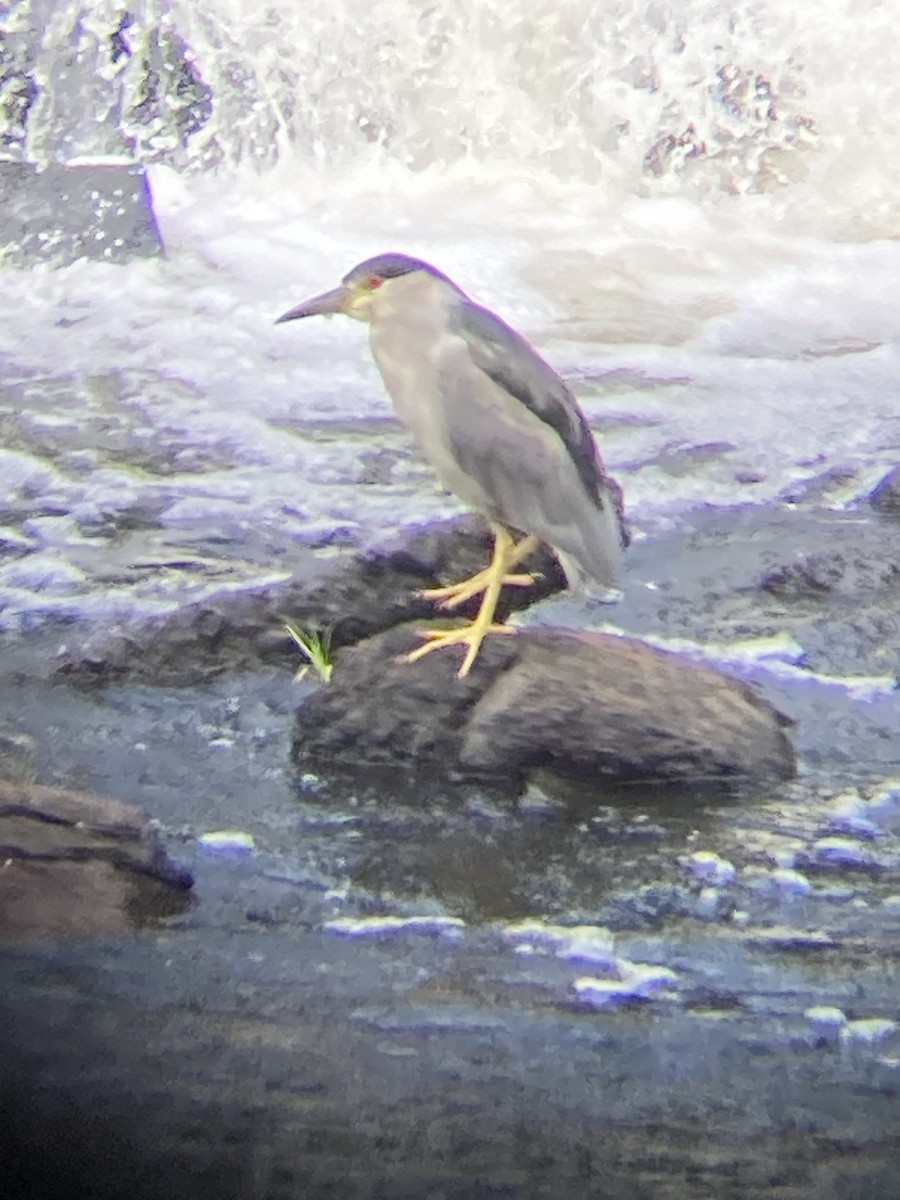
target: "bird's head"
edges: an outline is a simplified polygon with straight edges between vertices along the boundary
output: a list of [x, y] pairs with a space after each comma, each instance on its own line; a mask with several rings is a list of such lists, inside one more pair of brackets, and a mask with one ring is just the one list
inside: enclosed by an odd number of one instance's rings
[[337, 288], [307, 300], [279, 317], [276, 324], [316, 315], [343, 314], [368, 323], [373, 319], [374, 306], [389, 294], [389, 289], [400, 278], [421, 272], [449, 284], [447, 277], [426, 262], [400, 253], [385, 253], [366, 260], [353, 268], [344, 278]]

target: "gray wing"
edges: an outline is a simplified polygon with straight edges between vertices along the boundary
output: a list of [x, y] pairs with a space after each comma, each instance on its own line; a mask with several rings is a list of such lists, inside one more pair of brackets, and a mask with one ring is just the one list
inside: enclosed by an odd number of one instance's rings
[[558, 434], [571, 458], [588, 495], [599, 507], [609, 501], [605, 495], [608, 484], [591, 431], [574, 397], [564, 382], [523, 337], [488, 310], [467, 302], [459, 307], [458, 331], [467, 343], [473, 362], [499, 386], [517, 399]]

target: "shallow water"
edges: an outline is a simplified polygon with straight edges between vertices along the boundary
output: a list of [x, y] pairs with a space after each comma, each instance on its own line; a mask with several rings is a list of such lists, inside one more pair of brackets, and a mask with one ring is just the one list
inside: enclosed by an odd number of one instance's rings
[[[358, 325], [338, 319], [275, 328], [273, 318], [301, 298], [329, 287], [358, 259], [391, 247], [426, 257], [529, 336], [571, 383], [594, 426], [638, 533], [620, 617], [633, 632], [691, 639], [758, 682], [791, 713], [857, 725], [866, 763], [847, 760], [849, 738], [828, 749], [813, 723], [796, 732], [806, 767], [877, 781], [894, 764], [891, 677], [860, 668], [845, 681], [814, 674], [798, 645], [747, 642], [742, 625], [712, 643], [700, 620], [685, 629], [651, 627], [630, 594], [662, 586], [674, 611], [678, 564], [644, 554], [640, 537], [673, 529], [703, 508], [791, 503], [818, 479], [824, 506], [848, 507], [898, 459], [897, 384], [900, 320], [892, 292], [900, 267], [895, 111], [898, 48], [883, 36], [883, 11], [836, 0], [787, 15], [768, 0], [657, 6], [648, 14], [632, 1], [535, 5], [521, 18], [491, 3], [424, 9], [397, 0], [376, 10], [352, 0], [311, 15], [279, 1], [261, 19], [245, 0], [136, 5], [126, 30], [113, 4], [82, 13], [74, 57], [67, 49], [79, 5], [25, 0], [7, 18], [24, 66], [44, 87], [29, 112], [24, 139], [7, 128], [8, 154], [68, 159], [132, 151], [147, 163], [166, 257], [119, 266], [84, 260], [62, 270], [3, 271], [0, 312], [0, 630], [32, 630], [52, 615], [102, 624], [165, 611], [212, 592], [278, 581], [299, 542], [314, 561], [400, 525], [455, 511], [393, 417]], [[337, 798], [337, 825], [321, 836], [320, 798], [293, 793], [284, 769], [287, 715], [298, 696], [284, 681], [280, 701], [112, 691], [93, 709], [83, 696], [41, 688], [11, 715], [38, 738], [46, 778], [127, 793], [178, 834], [177, 807], [191, 791], [191, 836], [210, 824], [247, 824], [282, 857], [297, 840], [320, 847], [329, 888], [352, 863], [366, 895], [377, 895], [385, 880], [413, 893], [445, 861], [467, 862], [456, 883], [485, 878], [478, 811], [395, 809]], [[563, 876], [521, 890], [509, 871], [492, 880], [509, 916], [539, 910], [569, 919], [597, 910], [601, 895], [576, 883], [583, 834], [570, 815], [508, 819], [485, 805], [519, 872], [533, 835], [547, 863], [567, 863]], [[172, 38], [158, 82], [170, 105], [135, 106], [138, 85], [166, 36]], [[661, 878], [678, 869], [676, 844], [697, 832], [663, 823]], [[209, 743], [228, 764], [199, 785], [186, 764]], [[429, 902], [488, 913], [442, 878]], [[175, 67], [178, 36], [189, 46], [193, 89]], [[166, 738], [154, 751], [142, 746], [165, 711]], [[260, 718], [255, 734], [238, 728], [242, 704]], [[261, 831], [247, 817], [251, 791], [264, 813]], [[150, 756], [152, 781], [134, 770], [134, 754]], [[421, 856], [451, 839], [452, 855]]]
[[[483, 1188], [499, 1161], [503, 1194], [525, 1195], [531, 1147], [608, 1146], [652, 1193], [697, 1178], [697, 1194], [814, 1194], [893, 1159], [898, 1035], [828, 1041], [807, 1006], [838, 1006], [851, 1022], [896, 1017], [898, 695], [891, 662], [841, 631], [842, 608], [799, 642], [759, 617], [748, 538], [713, 533], [686, 578], [684, 557], [663, 536], [737, 503], [790, 506], [811, 487], [826, 507], [844, 508], [897, 461], [900, 50], [887, 6], [850, 0], [27, 0], [5, 6], [0, 25], [37, 97], [22, 127], [3, 110], [0, 143], [11, 157], [70, 159], [127, 153], [148, 164], [166, 256], [123, 266], [84, 261], [59, 271], [3, 269], [0, 289], [0, 721], [33, 738], [40, 781], [109, 791], [141, 806], [196, 875], [199, 905], [171, 931], [117, 945], [3, 955], [10, 1029], [33, 1078], [133, 1118], [137, 1096], [163, 1096], [164, 1121], [186, 1095], [250, 1115], [249, 1164], [221, 1192], [263, 1194], [272, 1147], [254, 1122], [263, 1111], [295, 1155], [333, 1152], [341, 1190], [371, 1137], [373, 1194], [398, 1128], [430, 1164], [459, 1159]], [[362, 257], [398, 248], [432, 261], [526, 334], [572, 383], [622, 484], [637, 536], [617, 618], [631, 631], [688, 643], [761, 684], [799, 722], [800, 782], [734, 794], [635, 788], [600, 795], [546, 793], [536, 784], [516, 807], [485, 793], [373, 781], [343, 791], [288, 768], [292, 715], [303, 693], [287, 672], [222, 680], [202, 689], [105, 688], [96, 693], [47, 682], [33, 664], [79, 625], [60, 630], [48, 617], [71, 617], [100, 627], [279, 578], [303, 545], [318, 559], [381, 533], [454, 510], [393, 418], [365, 345], [365, 331], [349, 322], [272, 326], [276, 315], [329, 286]], [[636, 1007], [598, 1015], [572, 991], [592, 960], [567, 957], [566, 943], [512, 928], [529, 919], [614, 929], [616, 954], [677, 979]], [[252, 854], [213, 854], [196, 840], [209, 830], [237, 828], [254, 836]], [[694, 855], [716, 854], [721, 883], [702, 879]], [[395, 1124], [394, 1096], [410, 1096], [408, 1126]], [[154, 1141], [156, 1100], [137, 1105]], [[204, 1157], [193, 1113], [183, 1140]]]
[[[273, 319], [301, 297], [331, 286], [357, 260], [390, 247], [425, 256], [528, 335], [576, 388], [639, 529], [660, 528], [698, 505], [772, 502], [831, 470], [824, 502], [843, 506], [868, 489], [897, 458], [898, 270], [896, 40], [884, 37], [884, 7], [835, 0], [786, 13], [767, 0], [656, 6], [649, 15], [631, 1], [530, 6], [527, 18], [493, 4], [421, 10], [398, 0], [374, 10], [353, 0], [301, 17], [291, 3], [270, 4], [264, 18], [245, 0], [217, 0], [200, 14], [181, 2], [138, 4], [123, 35], [115, 5], [95, 5], [79, 27], [77, 54], [60, 66], [78, 4], [25, 1], [7, 19], [33, 80], [50, 82], [29, 111], [25, 139], [8, 129], [8, 153], [67, 158], [120, 152], [127, 143], [148, 163], [167, 258], [121, 266], [83, 261], [63, 270], [4, 271], [0, 310], [0, 626], [21, 629], [47, 613], [103, 620], [154, 611], [222, 586], [247, 586], [276, 576], [279, 539], [327, 547], [362, 543], [389, 527], [455, 510], [394, 421], [358, 326], [339, 321], [274, 328]], [[165, 126], [179, 105], [135, 108], [135, 91], [157, 22], [190, 45], [192, 70], [209, 94], [194, 128]], [[171, 62], [159, 85], [185, 101]], [[691, 127], [686, 143], [663, 155], [659, 144]]]

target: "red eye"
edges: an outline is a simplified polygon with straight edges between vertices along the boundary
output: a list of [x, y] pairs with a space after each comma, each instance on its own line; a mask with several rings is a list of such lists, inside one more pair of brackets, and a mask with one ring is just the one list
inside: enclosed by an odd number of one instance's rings
[[370, 275], [366, 280], [366, 288], [373, 291], [379, 288], [383, 284], [384, 280], [383, 278], [376, 275]]

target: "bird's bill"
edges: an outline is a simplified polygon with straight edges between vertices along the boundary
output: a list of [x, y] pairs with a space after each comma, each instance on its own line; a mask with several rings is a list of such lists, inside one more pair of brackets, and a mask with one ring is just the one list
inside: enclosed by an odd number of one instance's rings
[[349, 288], [343, 285], [335, 289], [305, 301], [279, 317], [275, 323], [277, 324], [317, 315], [330, 315], [348, 313], [353, 297]]

